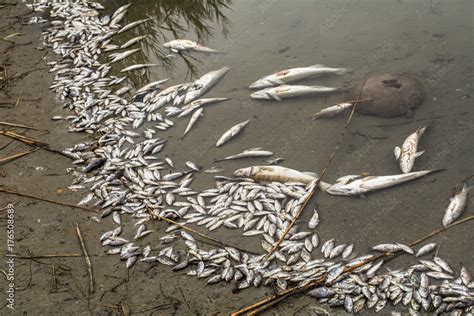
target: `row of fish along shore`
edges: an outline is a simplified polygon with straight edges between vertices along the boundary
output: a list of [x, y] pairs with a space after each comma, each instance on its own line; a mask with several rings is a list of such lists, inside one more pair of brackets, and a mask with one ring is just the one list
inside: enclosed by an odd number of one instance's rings
[[[453, 118], [431, 104], [428, 112], [425, 103], [408, 115], [390, 119], [357, 114], [361, 91], [351, 100], [341, 82], [356, 66], [332, 67], [314, 63], [268, 73], [246, 81], [241, 97], [251, 100], [253, 109], [225, 119], [207, 120], [218, 112], [243, 102], [221, 88], [233, 76], [239, 76], [239, 68], [222, 65], [206, 69], [190, 79], [162, 78], [136, 85], [130, 78], [159, 66], [150, 62], [124, 66], [121, 62], [143, 52], [141, 44], [148, 33], [120, 38], [152, 20], [148, 18], [126, 19], [133, 5], [107, 7], [107, 3], [42, 1], [31, 4], [0, 1], [0, 201], [2, 256], [2, 265], [1, 314], [174, 314], [242, 314], [308, 315], [357, 313], [364, 314], [472, 314], [474, 306], [473, 218], [469, 190], [474, 186], [472, 152], [473, 114], [464, 99], [458, 99], [460, 115]], [[284, 107], [288, 99], [313, 100], [334, 94], [339, 102], [311, 109], [313, 115], [291, 124], [292, 115], [284, 117], [288, 124], [337, 126], [333, 136], [291, 129], [267, 142], [258, 139], [280, 130], [258, 112], [265, 105]], [[173, 60], [186, 56], [204, 60], [216, 55], [226, 55], [226, 50], [188, 40], [174, 38], [160, 44], [169, 53], [162, 58]], [[335, 77], [333, 86], [305, 84], [305, 78]], [[279, 150], [277, 143], [296, 144], [292, 150]], [[426, 103], [430, 103], [432, 91], [427, 91]], [[304, 134], [293, 139], [291, 133]]]

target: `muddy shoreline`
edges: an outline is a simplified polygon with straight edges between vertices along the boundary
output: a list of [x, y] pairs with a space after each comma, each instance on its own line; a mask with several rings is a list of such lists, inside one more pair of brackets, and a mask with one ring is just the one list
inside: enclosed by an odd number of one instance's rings
[[[426, 74], [427, 101], [417, 110], [413, 118], [384, 119], [357, 115], [351, 125], [328, 175], [331, 180], [345, 174], [371, 171], [375, 175], [399, 170], [391, 155], [394, 146], [421, 124], [429, 124], [430, 128], [421, 146], [431, 152], [417, 159], [417, 164], [426, 168], [445, 168], [449, 169], [420, 181], [373, 194], [364, 199], [337, 197], [320, 194], [318, 200], [323, 223], [319, 229], [321, 236], [336, 236], [338, 241], [355, 243], [358, 254], [377, 243], [396, 241], [408, 243], [440, 227], [441, 217], [456, 184], [474, 172], [473, 147], [474, 113], [465, 95], [472, 95], [472, 56], [445, 48], [450, 44], [457, 45], [461, 39], [456, 37], [457, 27], [443, 33], [442, 39], [432, 40], [441, 31], [434, 28], [427, 31], [426, 54], [403, 48], [384, 53], [381, 69], [369, 69], [373, 72], [396, 69], [402, 52], [406, 67], [431, 61], [427, 66], [414, 69], [421, 75]], [[88, 296], [88, 277], [83, 257], [15, 259], [15, 311], [8, 310], [3, 287], [0, 294], [1, 313], [99, 315], [140, 314], [153, 315], [214, 315], [225, 314], [273, 293], [273, 288], [249, 288], [243, 291], [236, 291], [233, 285], [218, 284], [211, 286], [184, 273], [174, 273], [168, 267], [140, 264], [128, 271], [123, 263], [114, 256], [106, 256], [98, 240], [103, 232], [114, 227], [109, 219], [98, 224], [90, 219], [94, 214], [76, 209], [0, 193], [0, 208], [15, 201], [15, 253], [24, 257], [54, 254], [82, 254], [75, 230], [75, 222], [80, 225], [93, 264], [96, 292]], [[256, 67], [264, 62], [264, 54], [256, 50], [238, 75], [230, 74], [212, 93], [216, 96], [231, 96], [236, 99], [214, 110], [187, 139], [171, 142], [167, 149], [174, 160], [183, 162], [192, 158], [209, 165], [213, 159], [263, 144], [280, 156], [287, 158], [285, 165], [302, 170], [318, 170], [322, 168], [346, 118], [342, 117], [312, 123], [310, 115], [339, 97], [330, 97], [324, 100], [300, 99], [286, 105], [247, 101], [240, 107], [241, 101], [248, 93], [241, 84], [284, 63], [277, 57], [263, 69]], [[69, 133], [66, 121], [52, 121], [51, 116], [68, 116], [49, 88], [52, 78], [45, 63], [57, 57], [41, 47], [41, 26], [21, 24], [30, 14], [22, 4], [4, 4], [0, 8], [0, 39], [19, 32], [8, 41], [0, 40], [0, 66], [8, 79], [1, 81], [0, 98], [0, 121], [28, 125], [42, 130], [38, 131], [0, 126], [1, 130], [11, 130], [48, 143], [53, 149], [61, 150], [90, 138], [87, 134]], [[68, 189], [73, 178], [67, 169], [73, 167], [71, 160], [60, 155], [41, 149], [22, 158], [0, 165], [0, 187], [75, 205], [85, 194]], [[430, 240], [440, 244], [439, 254], [451, 264], [456, 271], [463, 265], [473, 272], [473, 225], [469, 224], [448, 231]], [[251, 116], [256, 118], [245, 132], [247, 139], [229, 145], [218, 152], [211, 148], [214, 137], [236, 120], [241, 122]], [[304, 296], [289, 299], [266, 313], [270, 315], [315, 315], [314, 300]], [[31, 149], [27, 145], [14, 142], [0, 135], [1, 158], [6, 157]], [[344, 62], [365, 69], [365, 48], [358, 45]], [[259, 249], [259, 243], [218, 231], [213, 236]], [[0, 212], [0, 246], [2, 260], [5, 253], [6, 212]], [[232, 170], [251, 164], [247, 161], [222, 164], [228, 175]], [[394, 269], [413, 263], [411, 258], [401, 257], [389, 265]], [[197, 187], [205, 188], [212, 184], [212, 176], [195, 181]], [[260, 32], [268, 34], [273, 19], [269, 16]], [[463, 216], [473, 215], [472, 197]], [[295, 52], [282, 50], [281, 58], [291, 59]], [[332, 314], [344, 314], [342, 309], [331, 310], [328, 306], [320, 306]], [[221, 56], [218, 63], [228, 62], [232, 57]], [[301, 59], [311, 56], [312, 52], [303, 50]], [[246, 44], [255, 45], [258, 39], [253, 37]], [[218, 38], [209, 45], [219, 49]], [[187, 123], [183, 121], [179, 123], [179, 134]], [[435, 25], [439, 16], [434, 13], [431, 22]], [[340, 51], [332, 58], [341, 60], [343, 55]], [[382, 49], [380, 40], [371, 50]], [[339, 30], [331, 28], [326, 31], [340, 35]], [[156, 229], [164, 229], [167, 225], [161, 222]], [[303, 215], [302, 221], [309, 219], [310, 213]], [[362, 38], [378, 35], [369, 34]]]

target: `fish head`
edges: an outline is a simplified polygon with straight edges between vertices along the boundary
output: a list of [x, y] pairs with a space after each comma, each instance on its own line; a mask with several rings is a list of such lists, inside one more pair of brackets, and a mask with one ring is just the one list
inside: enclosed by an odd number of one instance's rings
[[251, 89], [257, 89], [269, 87], [274, 86], [275, 84], [265, 79], [260, 79], [249, 85], [250, 90]]
[[243, 168], [235, 170], [234, 172], [234, 176], [239, 177], [250, 177], [254, 175], [255, 173], [254, 168], [252, 167], [246, 167], [248, 168]]
[[251, 94], [251, 98], [258, 99], [271, 99], [271, 98], [265, 90], [260, 90], [262, 91], [258, 91]]
[[365, 192], [358, 192], [360, 191], [356, 188], [346, 185], [342, 185], [339, 183], [337, 183], [326, 189], [326, 192], [330, 194], [335, 195], [351, 196], [358, 195], [363, 193]]

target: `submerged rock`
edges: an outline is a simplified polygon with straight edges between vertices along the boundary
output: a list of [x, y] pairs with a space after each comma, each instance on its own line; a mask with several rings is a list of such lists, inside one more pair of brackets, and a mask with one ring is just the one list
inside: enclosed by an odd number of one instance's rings
[[[408, 74], [383, 74], [371, 76], [367, 79], [361, 93], [360, 99], [372, 99], [372, 101], [359, 103], [356, 109], [359, 113], [384, 117], [394, 117], [402, 115], [411, 115], [413, 109], [419, 106], [423, 101], [425, 97], [423, 86], [419, 80]], [[358, 96], [362, 82], [359, 87], [353, 90], [354, 100]]]

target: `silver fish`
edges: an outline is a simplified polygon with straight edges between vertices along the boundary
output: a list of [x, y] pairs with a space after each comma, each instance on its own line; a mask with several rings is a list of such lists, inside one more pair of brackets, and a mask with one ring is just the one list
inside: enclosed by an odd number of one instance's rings
[[210, 53], [218, 53], [218, 51], [204, 46], [196, 42], [190, 40], [184, 39], [176, 39], [163, 44], [163, 46], [168, 48], [173, 52], [177, 53], [178, 52], [190, 50], [201, 52]]
[[235, 125], [225, 132], [219, 139], [216, 144], [216, 148], [221, 146], [225, 143], [227, 142], [241, 132], [246, 125], [250, 122], [250, 118], [249, 120], [244, 121]]
[[311, 66], [305, 67], [294, 68], [282, 70], [276, 73], [269, 75], [258, 80], [251, 84], [249, 88], [253, 89], [257, 89], [281, 85], [303, 79], [308, 78], [312, 78], [319, 77], [326, 74], [333, 74], [342, 75], [351, 72], [352, 70], [345, 68], [331, 68], [320, 64], [316, 64]]
[[200, 97], [215, 85], [230, 69], [229, 67], [223, 67], [219, 69], [209, 72], [198, 79], [189, 87], [187, 91], [185, 96], [184, 103], [187, 104], [192, 101]]
[[462, 191], [457, 194], [453, 197], [451, 199], [450, 203], [447, 208], [444, 215], [442, 222], [443, 226], [447, 226], [454, 222], [462, 213], [465, 208], [467, 203], [468, 193], [474, 186], [467, 186], [467, 183], [464, 183], [463, 186]]
[[277, 87], [269, 88], [255, 92], [251, 94], [251, 98], [256, 99], [273, 99], [279, 101], [285, 98], [313, 95], [325, 94], [335, 92], [339, 92], [344, 90], [341, 88], [318, 86], [282, 85]]
[[417, 148], [420, 137], [422, 136], [426, 129], [426, 127], [420, 127], [412, 134], [407, 137], [403, 144], [401, 148], [397, 146], [394, 150], [395, 159], [399, 160], [400, 165], [400, 169], [401, 169], [403, 173], [407, 173], [411, 171], [414, 165], [415, 159], [420, 156], [425, 152], [423, 151], [417, 152]]
[[343, 102], [345, 103], [341, 103], [325, 108], [318, 112], [312, 115], [312, 119], [315, 120], [321, 117], [332, 117], [350, 108], [354, 105], [354, 103], [348, 102]]
[[326, 192], [333, 195], [344, 195], [349, 196], [360, 195], [377, 190], [386, 188], [410, 181], [441, 170], [427, 170], [425, 171], [420, 171], [403, 174], [384, 176], [371, 176], [363, 177], [356, 175], [346, 176], [338, 179], [335, 184], [327, 188], [326, 187]]
[[202, 116], [203, 109], [201, 108], [200, 108], [196, 110], [191, 117], [188, 124], [183, 136], [183, 137], [189, 132], [196, 122], [200, 116]]
[[253, 149], [248, 149], [238, 154], [233, 155], [220, 159], [215, 160], [215, 162], [237, 159], [255, 157], [267, 157], [273, 155], [273, 153], [269, 151], [262, 150], [261, 148], [251, 148]]

